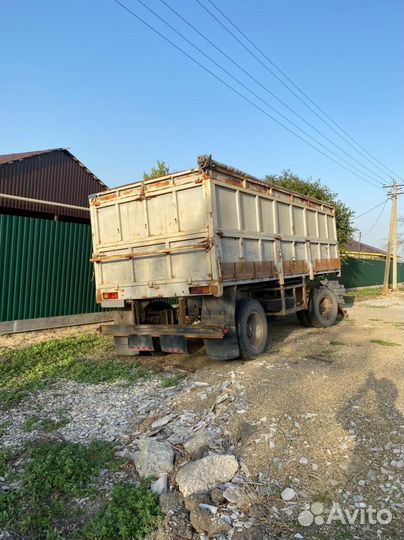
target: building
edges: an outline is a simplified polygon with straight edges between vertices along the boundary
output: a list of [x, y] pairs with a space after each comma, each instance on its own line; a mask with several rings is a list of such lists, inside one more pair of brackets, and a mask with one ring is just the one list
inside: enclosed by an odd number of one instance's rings
[[39, 328], [94, 321], [103, 317], [96, 302], [90, 259], [92, 249], [88, 202], [88, 195], [106, 189], [106, 185], [90, 171], [72, 154], [66, 149], [58, 148], [46, 150], [14, 154], [0, 155], [0, 332]]

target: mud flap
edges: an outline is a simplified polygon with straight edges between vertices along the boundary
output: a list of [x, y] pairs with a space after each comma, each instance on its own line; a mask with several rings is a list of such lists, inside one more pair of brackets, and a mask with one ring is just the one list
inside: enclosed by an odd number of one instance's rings
[[210, 358], [218, 360], [230, 360], [238, 358], [240, 353], [235, 324], [235, 316], [236, 294], [237, 290], [235, 286], [225, 287], [222, 298], [208, 297], [204, 297], [202, 308], [202, 322], [208, 324], [216, 324], [225, 328], [227, 332], [223, 339], [205, 339], [204, 342], [207, 354]]
[[161, 335], [160, 338], [160, 347], [163, 352], [180, 354], [181, 353], [187, 353], [187, 341], [185, 337], [181, 336], [177, 336]]
[[144, 351], [154, 351], [153, 339], [152, 336], [132, 335], [128, 335], [128, 348], [133, 350]]
[[239, 346], [236, 331], [228, 333], [222, 340], [205, 339], [204, 343], [207, 354], [211, 359], [218, 360], [232, 360], [238, 358], [240, 354]]

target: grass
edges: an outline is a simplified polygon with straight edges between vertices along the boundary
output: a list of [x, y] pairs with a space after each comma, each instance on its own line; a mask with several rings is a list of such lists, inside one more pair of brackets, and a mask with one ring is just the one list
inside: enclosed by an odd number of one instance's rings
[[175, 387], [184, 377], [185, 376], [178, 374], [171, 376], [162, 376], [161, 379], [161, 384], [163, 388], [166, 388]]
[[[105, 493], [99, 491], [97, 481], [102, 469], [116, 470], [123, 462], [115, 459], [113, 445], [96, 440], [87, 446], [63, 441], [43, 441], [35, 444], [27, 443], [23, 450], [15, 451], [8, 450], [0, 452], [0, 473], [7, 481], [18, 480], [18, 488], [0, 493], [0, 526], [11, 534], [11, 538], [24, 538], [24, 540], [38, 540], [87, 539], [91, 540], [128, 539], [142, 539], [159, 526], [161, 519], [158, 497], [149, 490], [148, 484], [144, 482], [137, 486], [125, 483], [115, 484], [109, 498], [105, 500]], [[83, 518], [83, 512], [74, 500], [83, 497], [89, 498], [92, 516]], [[23, 462], [17, 473], [14, 469], [13, 465]], [[95, 505], [101, 501], [100, 510]]]
[[379, 344], [379, 345], [387, 347], [390, 347], [401, 346], [397, 343], [381, 339], [374, 339], [369, 341], [372, 343]]
[[25, 420], [22, 429], [27, 432], [38, 431], [50, 432], [58, 429], [66, 425], [69, 421], [68, 419], [63, 417], [58, 420], [54, 420], [47, 418], [43, 418], [33, 415]]
[[112, 491], [110, 500], [104, 506], [93, 519], [89, 522], [84, 531], [84, 537], [90, 540], [109, 540], [113, 539], [140, 540], [154, 531], [162, 522], [162, 518], [157, 495], [150, 491], [148, 483], [143, 482], [138, 486], [126, 483], [115, 485]]
[[[355, 300], [359, 301], [363, 300], [367, 300], [384, 296], [383, 291], [383, 287], [382, 286], [378, 287], [368, 287], [360, 288], [346, 292], [346, 296], [349, 298], [355, 298]], [[398, 291], [402, 291], [402, 286], [398, 287]], [[376, 306], [371, 306], [374, 307]]]
[[329, 344], [335, 346], [341, 346], [345, 345], [345, 343], [340, 341], [330, 341]]
[[60, 340], [53, 340], [28, 346], [22, 349], [0, 350], [0, 405], [7, 407], [15, 405], [29, 394], [45, 387], [61, 379], [87, 383], [95, 383], [110, 382], [122, 379], [132, 383], [146, 376], [147, 372], [135, 363], [110, 357], [113, 350], [112, 341], [98, 334], [84, 334], [77, 337], [72, 337]]

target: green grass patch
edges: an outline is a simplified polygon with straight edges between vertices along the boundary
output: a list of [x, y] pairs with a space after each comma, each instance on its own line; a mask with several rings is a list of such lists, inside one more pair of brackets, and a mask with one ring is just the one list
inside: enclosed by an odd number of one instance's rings
[[84, 532], [84, 537], [90, 540], [112, 540], [110, 539], [140, 540], [144, 538], [160, 526], [162, 522], [162, 518], [157, 495], [150, 491], [148, 483], [144, 482], [137, 486], [126, 483], [115, 485], [112, 491], [110, 500], [105, 505], [91, 521], [87, 525]]
[[[34, 540], [45, 538], [51, 540], [61, 539], [65, 537], [63, 530], [66, 526], [66, 520], [74, 515], [74, 509], [70, 504], [73, 497], [86, 495], [94, 491], [96, 479], [101, 469], [115, 465], [113, 460], [114, 450], [112, 446], [106, 443], [98, 441], [86, 446], [72, 443], [56, 441], [52, 442], [43, 442], [33, 445], [27, 445], [23, 457], [26, 464], [17, 477], [20, 483], [18, 490], [0, 493], [0, 524], [15, 537]], [[9, 455], [4, 461], [8, 464], [13, 457]]]
[[135, 363], [119, 359], [112, 356], [113, 348], [112, 341], [98, 334], [84, 334], [79, 336], [67, 338], [62, 340], [53, 340], [36, 344], [20, 349], [0, 351], [0, 406], [13, 406], [26, 397], [29, 393], [39, 390], [61, 379], [70, 380], [86, 383], [95, 383], [110, 382], [121, 379], [132, 383], [147, 375], [146, 370]]
[[25, 420], [22, 429], [27, 432], [38, 431], [50, 432], [58, 429], [66, 425], [70, 421], [66, 418], [61, 418], [57, 420], [53, 420], [49, 418], [43, 418], [33, 415]]
[[161, 379], [161, 384], [163, 388], [167, 388], [174, 387], [184, 378], [184, 376], [179, 374], [177, 374], [173, 376], [162, 376]]
[[366, 287], [364, 288], [357, 289], [353, 291], [348, 291], [345, 296], [349, 298], [353, 298], [358, 301], [362, 300], [366, 300], [383, 296], [383, 288]]
[[340, 341], [330, 341], [329, 344], [335, 346], [341, 346], [345, 345], [345, 343]]
[[381, 339], [374, 339], [369, 341], [372, 343], [379, 344], [379, 345], [387, 347], [393, 347], [400, 346], [400, 345], [394, 342], [389, 341]]
[[[114, 446], [108, 443], [96, 441], [87, 446], [68, 442], [56, 441], [42, 441], [38, 443], [27, 443], [23, 450], [8, 450], [0, 452], [0, 475], [5, 477], [7, 481], [18, 480], [18, 488], [0, 493], [0, 528], [9, 532], [12, 538], [22, 538], [26, 540], [63, 540], [67, 539], [116, 540], [142, 539], [156, 529], [162, 521], [158, 498], [149, 488], [149, 484], [145, 481], [137, 486], [127, 483], [116, 483], [108, 497], [105, 492], [98, 489], [99, 473], [104, 469], [117, 470], [124, 461], [114, 458]], [[83, 509], [74, 500], [84, 497], [88, 498], [88, 505]]]

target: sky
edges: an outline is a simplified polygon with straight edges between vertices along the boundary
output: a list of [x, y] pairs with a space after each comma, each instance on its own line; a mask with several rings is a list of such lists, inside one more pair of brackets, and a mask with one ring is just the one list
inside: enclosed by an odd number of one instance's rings
[[[328, 127], [282, 85], [205, 11], [196, 0], [164, 0], [246, 70], [241, 71], [177, 17], [159, 0], [141, 0], [267, 103], [262, 102], [233, 80], [150, 13], [136, 0], [120, 1], [209, 69], [291, 129], [297, 129], [268, 108], [269, 104], [337, 154], [330, 157], [350, 162], [348, 171], [314, 149], [239, 96], [153, 32], [112, 0], [0, 0], [0, 48], [2, 52], [0, 82], [0, 154], [59, 147], [66, 147], [95, 174], [111, 187], [137, 180], [159, 160], [165, 160], [173, 171], [195, 167], [197, 155], [208, 153], [215, 159], [243, 170], [259, 178], [289, 169], [304, 178], [319, 178], [359, 215], [386, 199], [381, 183], [391, 183], [392, 174], [380, 169]], [[403, 4], [400, 0], [215, 0], [215, 4], [301, 89], [364, 148], [396, 174], [403, 176]], [[364, 242], [385, 248], [388, 229], [390, 206], [389, 202], [355, 221]], [[325, 138], [271, 96], [270, 91], [329, 139]], [[199, 1], [220, 17], [208, 0]], [[333, 143], [361, 162], [354, 162]], [[313, 145], [319, 145], [300, 132]]]

